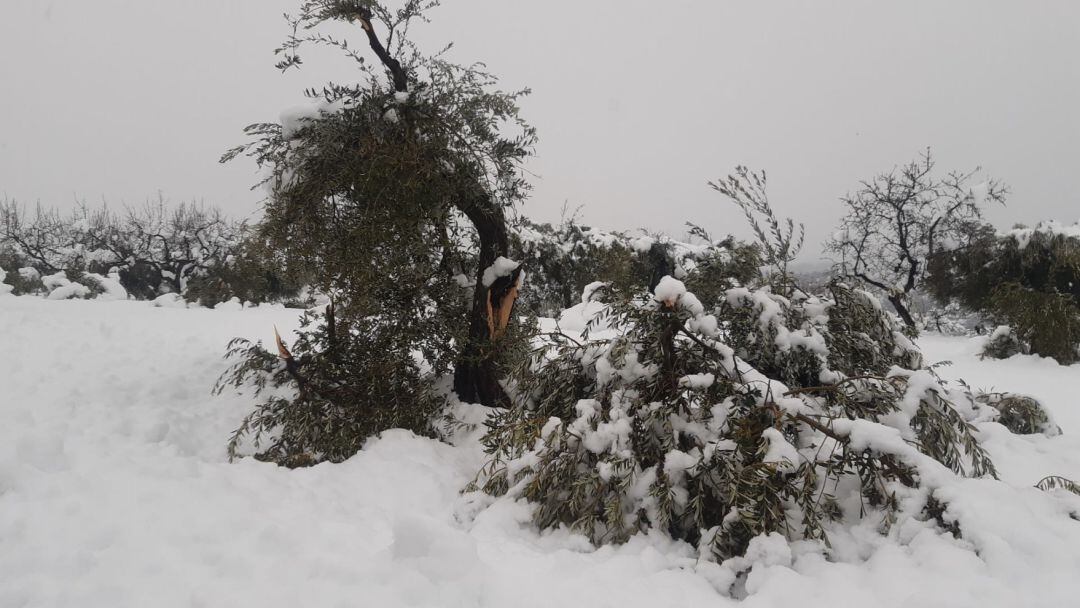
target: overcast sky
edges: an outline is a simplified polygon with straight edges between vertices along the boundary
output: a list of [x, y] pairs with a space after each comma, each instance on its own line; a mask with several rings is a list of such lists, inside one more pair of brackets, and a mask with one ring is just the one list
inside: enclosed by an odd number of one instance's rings
[[[582, 206], [584, 221], [604, 228], [665, 230], [680, 235], [690, 219], [718, 233], [747, 234], [738, 213], [705, 185], [740, 163], [769, 171], [771, 199], [779, 212], [807, 223], [810, 259], [842, 213], [838, 198], [862, 180], [912, 158], [931, 145], [942, 169], [982, 167], [1012, 187], [1009, 207], [990, 212], [998, 226], [1054, 218], [1071, 222], [1080, 217], [1075, 177], [1080, 169], [1080, 1], [826, 1], [446, 0], [416, 35], [432, 48], [453, 40], [458, 61], [485, 61], [509, 88], [532, 87], [523, 109], [541, 137], [531, 169], [535, 190], [524, 211], [540, 220], [557, 220], [563, 205]], [[302, 71], [283, 75], [274, 68], [272, 51], [288, 32], [280, 14], [299, 4], [291, 0], [3, 0], [0, 21], [0, 195], [66, 207], [76, 198], [134, 204], [161, 193], [173, 200], [203, 199], [242, 216], [255, 213], [261, 194], [247, 190], [255, 178], [252, 162], [216, 163], [222, 151], [243, 141], [244, 124], [277, 119], [282, 109], [302, 103], [301, 90], [329, 79], [349, 80], [348, 63], [310, 56]]]

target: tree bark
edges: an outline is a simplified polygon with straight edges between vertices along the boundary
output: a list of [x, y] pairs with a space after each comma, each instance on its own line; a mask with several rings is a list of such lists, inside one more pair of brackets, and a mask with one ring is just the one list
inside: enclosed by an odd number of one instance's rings
[[392, 77], [395, 90], [399, 92], [407, 92], [407, 76], [399, 61], [391, 56], [377, 36], [371, 23], [372, 15], [371, 8], [361, 6], [359, 14], [360, 23], [368, 38], [370, 47], [390, 73]]
[[651, 293], [654, 293], [657, 286], [663, 277], [674, 274], [674, 264], [668, 252], [664, 246], [659, 243], [653, 243], [650, 248], [647, 255], [648, 262], [650, 266], [650, 279], [648, 288]]
[[496, 316], [508, 318], [513, 306], [520, 269], [486, 287], [483, 283], [484, 271], [494, 264], [497, 258], [509, 254], [509, 241], [503, 209], [485, 196], [461, 201], [456, 205], [476, 228], [480, 242], [480, 250], [467, 338], [455, 366], [454, 377], [454, 390], [461, 401], [481, 404], [490, 407], [508, 407], [511, 401], [500, 384], [495, 355], [495, 342], [499, 331]]
[[910, 312], [904, 303], [902, 295], [889, 295], [888, 300], [894, 308], [905, 324], [910, 330], [917, 330], [916, 324]]

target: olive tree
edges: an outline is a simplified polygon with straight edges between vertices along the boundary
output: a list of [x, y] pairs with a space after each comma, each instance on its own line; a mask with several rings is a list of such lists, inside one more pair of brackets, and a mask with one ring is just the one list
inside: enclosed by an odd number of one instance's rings
[[[518, 116], [517, 99], [528, 91], [508, 93], [495, 88], [496, 80], [478, 64], [463, 66], [447, 61], [443, 52], [425, 56], [409, 39], [409, 26], [423, 20], [438, 1], [405, 0], [397, 10], [369, 0], [306, 0], [289, 20], [293, 32], [278, 50], [281, 70], [301, 67], [300, 50], [311, 44], [337, 49], [354, 62], [358, 79], [354, 84], [331, 83], [307, 93], [313, 102], [311, 110], [284, 115], [280, 123], [259, 123], [246, 128], [255, 141], [227, 152], [223, 162], [246, 153], [266, 171], [263, 185], [269, 190], [259, 235], [283, 253], [294, 269], [310, 277], [315, 289], [332, 297], [334, 313], [311, 320], [292, 350], [279, 341], [276, 355], [290, 363], [273, 383], [291, 383], [296, 390], [292, 399], [266, 401], [252, 423], [304, 427], [278, 429], [276, 446], [293, 461], [305, 451], [320, 452], [314, 433], [331, 425], [349, 436], [330, 441], [338, 458], [359, 447], [366, 435], [398, 425], [423, 433], [428, 421], [416, 411], [430, 412], [436, 378], [453, 372], [453, 388], [461, 400], [493, 407], [510, 403], [500, 382], [515, 333], [512, 312], [522, 277], [520, 265], [510, 259], [506, 212], [523, 200], [528, 188], [520, 166], [534, 145], [535, 131]], [[258, 382], [258, 373], [275, 369], [273, 359], [240, 343], [233, 353], [244, 359], [233, 371], [229, 383]], [[353, 26], [364, 46], [325, 31], [325, 24]], [[316, 410], [348, 419], [335, 426], [293, 414]]]
[[882, 292], [911, 331], [917, 327], [907, 305], [908, 295], [920, 285], [926, 273], [929, 259], [938, 251], [965, 242], [980, 224], [984, 206], [988, 203], [1004, 203], [1007, 189], [995, 180], [978, 181], [979, 169], [968, 172], [951, 172], [943, 176], [937, 174], [931, 153], [928, 149], [920, 158], [862, 183], [860, 188], [842, 198], [846, 213], [833, 237], [826, 242], [825, 250], [837, 256], [837, 270], [841, 276], [858, 280]]

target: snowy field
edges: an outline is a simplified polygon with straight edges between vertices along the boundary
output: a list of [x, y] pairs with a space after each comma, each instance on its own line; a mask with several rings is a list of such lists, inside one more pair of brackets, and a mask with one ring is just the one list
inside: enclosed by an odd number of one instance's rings
[[[156, 308], [145, 302], [57, 301], [0, 296], [0, 606], [143, 607], [188, 606], [509, 606], [745, 606], [749, 607], [944, 606], [1080, 606], [1080, 497], [1063, 492], [1044, 493], [1031, 486], [1048, 473], [1080, 479], [1080, 366], [1066, 367], [1033, 356], [986, 362], [977, 360], [978, 340], [928, 336], [920, 341], [929, 361], [952, 360], [944, 375], [966, 378], [972, 386], [1027, 393], [1045, 402], [1065, 434], [1054, 438], [1012, 435], [995, 423], [979, 425], [1003, 480], [958, 480], [940, 491], [964, 534], [960, 540], [907, 513], [882, 537], [874, 520], [834, 532], [828, 560], [819, 546], [760, 538], [742, 565], [699, 563], [687, 546], [655, 537], [638, 538], [624, 546], [595, 549], [581, 537], [563, 531], [540, 535], [528, 525], [529, 507], [503, 499], [493, 504], [458, 494], [484, 460], [474, 438], [455, 447], [391, 431], [348, 462], [292, 471], [250, 460], [228, 464], [224, 442], [251, 404], [241, 396], [210, 397], [209, 389], [222, 370], [224, 345], [233, 336], [270, 340], [275, 323], [285, 337], [296, 324], [296, 311], [274, 308], [227, 310]], [[753, 569], [739, 585], [741, 600], [727, 596], [733, 566]]]

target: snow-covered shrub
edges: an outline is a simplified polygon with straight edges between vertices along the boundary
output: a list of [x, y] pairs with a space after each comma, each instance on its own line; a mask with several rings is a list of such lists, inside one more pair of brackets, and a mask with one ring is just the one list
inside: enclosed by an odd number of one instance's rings
[[1003, 234], [996, 234], [991, 227], [983, 226], [976, 237], [963, 247], [941, 252], [931, 259], [926, 285], [931, 294], [941, 302], [958, 301], [964, 308], [985, 314], [997, 323], [1011, 326], [1014, 338], [1029, 352], [1053, 358], [1065, 365], [1080, 359], [1080, 227], [1047, 222], [1032, 228], [1017, 228]]
[[229, 387], [248, 390], [265, 398], [243, 420], [228, 444], [229, 455], [234, 458], [254, 451], [255, 457], [291, 467], [311, 465], [322, 461], [341, 462], [356, 453], [367, 439], [386, 429], [400, 428], [426, 435], [433, 434], [432, 421], [444, 402], [444, 397], [434, 389], [433, 377], [446, 371], [446, 362], [435, 361], [435, 368], [414, 355], [414, 349], [425, 350], [431, 347], [396, 319], [373, 317], [358, 319], [348, 316], [338, 322], [332, 306], [322, 316], [305, 312], [297, 339], [290, 348], [279, 340], [274, 353], [239, 337], [230, 342], [228, 357], [237, 362], [222, 376], [214, 390], [217, 394]]
[[557, 225], [535, 223], [521, 217], [511, 230], [511, 246], [514, 259], [520, 260], [529, 267], [529, 288], [520, 298], [519, 305], [534, 314], [550, 317], [557, 316], [560, 311], [574, 305], [584, 286], [596, 280], [605, 272], [611, 276], [629, 272], [635, 253], [619, 234], [600, 232], [581, 224], [570, 216]]
[[1041, 434], [1049, 436], [1055, 436], [1061, 434], [1061, 429], [1053, 420], [1048, 412], [1039, 401], [1029, 396], [1007, 393], [995, 392], [997, 393], [981, 393], [976, 396], [976, 401], [996, 409], [999, 413], [997, 421], [1015, 434]]
[[1051, 475], [1043, 478], [1035, 486], [1044, 491], [1050, 492], [1059, 489], [1067, 491], [1080, 496], [1080, 484], [1070, 479], [1055, 475]]
[[[627, 290], [653, 284], [666, 274], [686, 277], [688, 269], [696, 270], [694, 287], [705, 302], [716, 300], [720, 290], [742, 284], [757, 275], [761, 263], [758, 247], [737, 241], [732, 237], [715, 241], [701, 228], [691, 225], [689, 234], [701, 243], [681, 242], [661, 235], [634, 236], [619, 232], [604, 232], [579, 223], [575, 217], [567, 217], [557, 225], [535, 223], [520, 217], [511, 233], [511, 250], [528, 268], [529, 289], [522, 293], [519, 304], [523, 309], [541, 316], [553, 317], [576, 304], [585, 286], [598, 280], [618, 289]], [[658, 266], [671, 266], [658, 274]]]
[[491, 456], [475, 483], [488, 493], [525, 498], [534, 504], [534, 522], [541, 528], [569, 525], [597, 543], [621, 542], [641, 531], [656, 529], [696, 545], [704, 555], [725, 558], [741, 554], [755, 536], [777, 532], [791, 539], [823, 539], [831, 521], [873, 514], [887, 524], [902, 498], [920, 495], [911, 489], [935, 484], [944, 474], [994, 475], [994, 468], [964, 415], [973, 415], [971, 395], [942, 385], [932, 370], [923, 368], [920, 354], [870, 294], [834, 282], [831, 297], [781, 297], [766, 289], [735, 288], [711, 311], [678, 280], [666, 276], [652, 293], [630, 297], [617, 294], [593, 317], [583, 337], [550, 337], [521, 383], [517, 406], [490, 419], [485, 444]]
[[91, 274], [74, 271], [68, 272], [61, 271], [50, 275], [39, 278], [47, 294], [47, 299], [54, 300], [77, 299], [92, 299], [108, 291], [99, 277]]
[[1025, 287], [1017, 283], [1007, 283], [995, 289], [991, 302], [994, 317], [1008, 324], [1015, 336], [1031, 353], [1053, 358], [1064, 366], [1080, 360], [1080, 302], [1075, 296], [1054, 291], [1047, 292]]
[[7, 282], [11, 284], [14, 288], [12, 293], [16, 295], [33, 295], [46, 293], [46, 289], [41, 276], [35, 267], [28, 266], [18, 268], [18, 272], [8, 273]]
[[25, 265], [25, 259], [9, 251], [0, 251], [0, 271], [4, 272], [0, 279], [0, 292], [16, 295], [30, 295], [46, 293], [46, 288], [42, 282], [40, 273], [35, 268]]
[[186, 301], [212, 307], [235, 298], [241, 301], [256, 304], [267, 302], [281, 302], [287, 305], [301, 307], [312, 304], [299, 295], [307, 280], [290, 271], [288, 261], [283, 253], [274, 249], [256, 235], [251, 235], [242, 240], [224, 260], [199, 272], [188, 280], [183, 296]]
[[[730, 236], [716, 241], [704, 229], [689, 223], [690, 235], [700, 238], [706, 246], [693, 246], [683, 243], [675, 243], [670, 250], [675, 260], [675, 276], [684, 280], [688, 289], [694, 292], [703, 304], [711, 308], [726, 299], [728, 289], [749, 285], [760, 278], [762, 265], [768, 262], [770, 255], [766, 252], [763, 257], [763, 246], [739, 241]], [[641, 283], [626, 285], [627, 290], [639, 287]]]
[[980, 352], [980, 358], [1006, 359], [1015, 355], [1027, 352], [1027, 347], [1016, 335], [1010, 327], [1006, 325], [1001, 325], [996, 328], [987, 338]]

